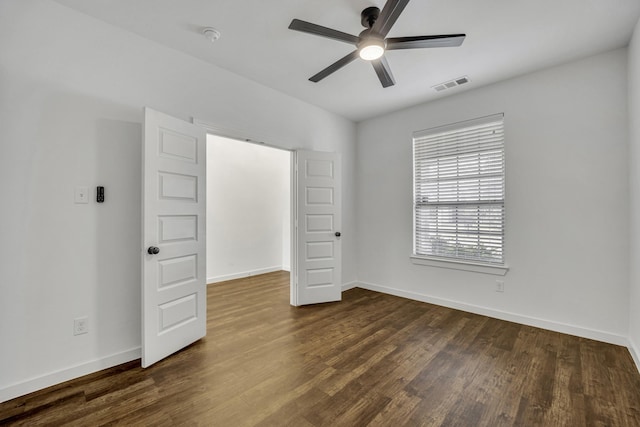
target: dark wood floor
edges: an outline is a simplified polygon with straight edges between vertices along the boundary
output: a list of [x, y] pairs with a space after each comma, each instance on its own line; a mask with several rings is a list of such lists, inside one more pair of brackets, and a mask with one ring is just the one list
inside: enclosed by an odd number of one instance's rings
[[502, 321], [360, 289], [344, 292], [342, 302], [297, 308], [289, 306], [288, 273], [281, 272], [208, 286], [208, 337], [148, 369], [140, 369], [138, 360], [0, 404], [0, 424], [31, 425], [96, 425], [335, 426], [626, 426], [640, 426], [640, 376], [625, 348]]

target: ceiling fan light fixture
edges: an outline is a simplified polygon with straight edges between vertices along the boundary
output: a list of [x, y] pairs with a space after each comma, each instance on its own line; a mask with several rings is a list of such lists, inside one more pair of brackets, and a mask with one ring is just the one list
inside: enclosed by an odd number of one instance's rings
[[385, 49], [383, 40], [374, 39], [370, 39], [363, 42], [359, 47], [359, 56], [363, 59], [369, 61], [375, 60], [380, 58], [384, 53]]

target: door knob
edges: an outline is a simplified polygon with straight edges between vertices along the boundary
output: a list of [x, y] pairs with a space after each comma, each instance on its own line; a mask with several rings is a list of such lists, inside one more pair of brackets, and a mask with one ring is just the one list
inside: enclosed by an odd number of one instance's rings
[[159, 247], [151, 246], [148, 249], [148, 254], [153, 255], [158, 254], [160, 251]]
[[340, 237], [341, 236], [341, 232], [337, 231], [339, 232], [335, 232], [335, 236], [337, 237]]

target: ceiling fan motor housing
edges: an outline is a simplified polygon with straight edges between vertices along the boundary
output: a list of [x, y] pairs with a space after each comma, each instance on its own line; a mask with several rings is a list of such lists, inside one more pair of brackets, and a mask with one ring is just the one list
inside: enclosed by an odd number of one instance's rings
[[[377, 59], [383, 54], [386, 48], [386, 42], [384, 38], [378, 34], [375, 33], [369, 28], [361, 32], [359, 36], [360, 40], [356, 45], [358, 49], [361, 58], [367, 60]], [[373, 54], [372, 50], [377, 53]]]
[[377, 40], [382, 44], [386, 46], [386, 43], [384, 38], [380, 35], [374, 32], [370, 29], [364, 29], [359, 35], [360, 41], [361, 42], [356, 45], [358, 46], [367, 41], [368, 40]]

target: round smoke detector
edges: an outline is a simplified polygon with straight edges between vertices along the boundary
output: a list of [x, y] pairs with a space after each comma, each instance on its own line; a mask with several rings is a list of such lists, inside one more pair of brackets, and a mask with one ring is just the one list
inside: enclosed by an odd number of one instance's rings
[[203, 35], [212, 43], [219, 39], [221, 35], [220, 31], [212, 27], [207, 27], [202, 30]]

